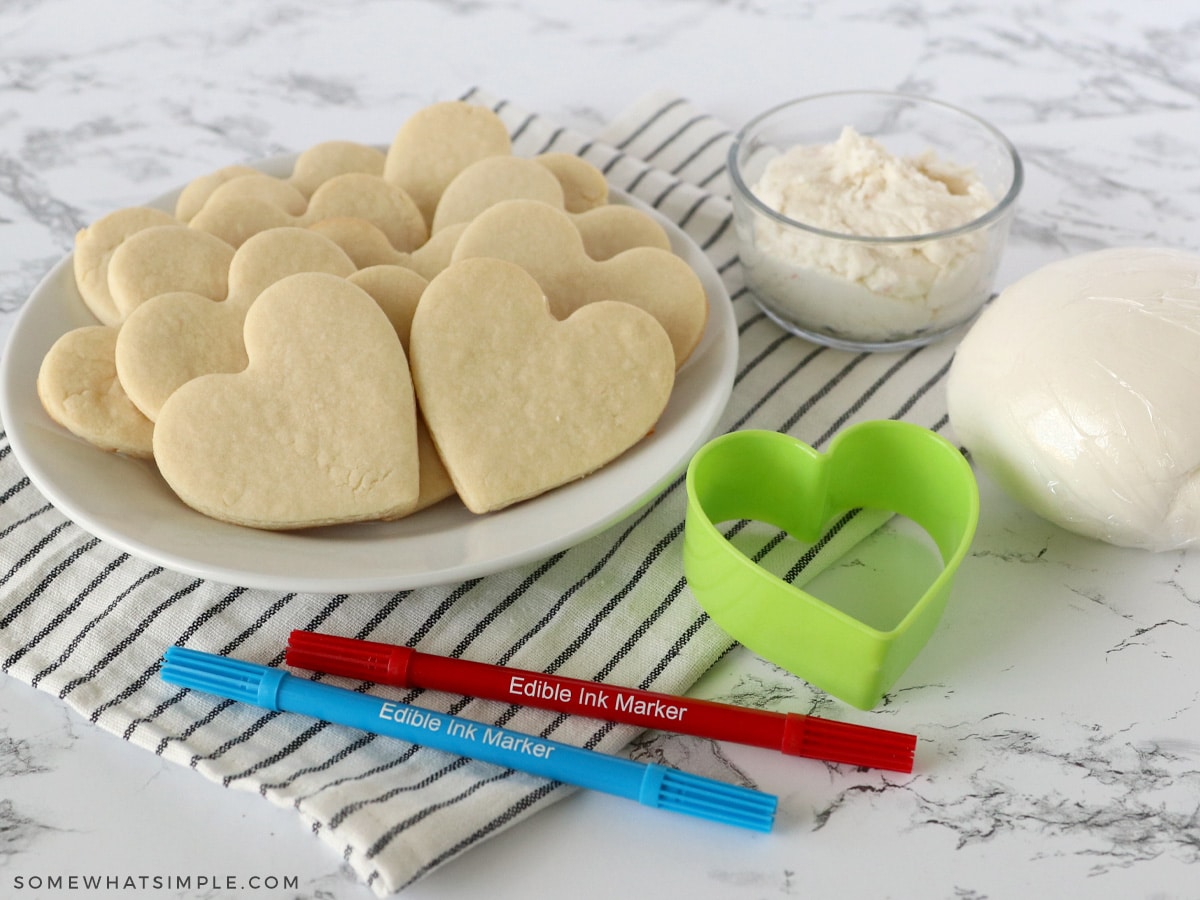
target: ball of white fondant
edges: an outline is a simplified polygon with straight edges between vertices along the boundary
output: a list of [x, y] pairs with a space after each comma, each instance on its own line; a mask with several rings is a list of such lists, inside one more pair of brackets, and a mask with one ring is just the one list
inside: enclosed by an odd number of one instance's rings
[[1119, 248], [1084, 254], [1042, 267], [1004, 290], [974, 324], [957, 349], [947, 384], [950, 420], [955, 434], [982, 468], [1016, 500], [1067, 530], [1118, 545], [1158, 551], [1185, 547], [1200, 541], [1200, 255], [1163, 248]]

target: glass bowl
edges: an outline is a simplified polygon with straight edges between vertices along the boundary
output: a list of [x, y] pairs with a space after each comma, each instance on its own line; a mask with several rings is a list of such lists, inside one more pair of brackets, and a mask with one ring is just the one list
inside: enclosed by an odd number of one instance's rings
[[998, 130], [976, 116], [941, 102], [888, 92], [854, 91], [818, 95], [782, 104], [752, 119], [736, 135], [728, 156], [734, 219], [747, 286], [764, 312], [786, 330], [817, 343], [857, 351], [903, 350], [932, 342], [971, 321], [989, 297], [1023, 181], [1023, 168], [1016, 149]]

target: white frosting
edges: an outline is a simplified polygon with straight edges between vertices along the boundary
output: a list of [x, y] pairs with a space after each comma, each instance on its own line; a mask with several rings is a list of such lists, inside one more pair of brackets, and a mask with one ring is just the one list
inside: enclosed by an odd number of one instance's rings
[[1020, 502], [1066, 529], [1118, 545], [1165, 551], [1200, 541], [1200, 256], [1170, 249], [1122, 248], [1089, 253], [1048, 265], [1007, 288], [978, 320], [960, 344], [948, 380], [948, 402], [953, 430], [982, 468]]
[[[874, 243], [819, 236], [763, 218], [757, 225], [754, 250], [744, 259], [757, 294], [782, 315], [856, 339], [881, 341], [941, 324], [951, 326], [969, 317], [978, 307], [994, 273], [993, 234], [984, 230], [936, 240], [894, 243]], [[847, 126], [832, 144], [795, 146], [770, 161], [752, 191], [762, 202], [791, 219], [812, 227], [846, 236], [894, 238], [934, 234], [962, 226], [987, 213], [997, 202], [974, 170], [940, 159], [930, 151], [913, 158], [900, 158], [890, 153], [883, 144]]]
[[[937, 157], [931, 150], [907, 159], [895, 156], [880, 142], [846, 125], [837, 140], [829, 144], [795, 146], [769, 162], [753, 191], [763, 202], [795, 221], [838, 234], [866, 237], [908, 237], [945, 231], [965, 224], [986, 213], [996, 201], [974, 170]], [[929, 262], [940, 269], [950, 257], [943, 244], [933, 248]]]

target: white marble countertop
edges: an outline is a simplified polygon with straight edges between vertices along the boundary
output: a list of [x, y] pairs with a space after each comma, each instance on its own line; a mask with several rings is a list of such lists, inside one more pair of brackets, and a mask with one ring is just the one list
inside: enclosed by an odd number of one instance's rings
[[[571, 4], [545, 0], [232, 4], [19, 0], [0, 5], [0, 338], [43, 273], [69, 250], [75, 230], [108, 211], [148, 199], [221, 165], [305, 147], [331, 137], [386, 144], [407, 113], [475, 86], [593, 133], [652, 88], [671, 88], [731, 124], [792, 96], [849, 88], [905, 89], [965, 106], [1004, 129], [1023, 155], [1028, 178], [1000, 285], [1053, 259], [1105, 246], [1160, 243], [1200, 252], [1200, 4], [1099, 2], [966, 4], [951, 2], [794, 3], [789, 0], [616, 0]], [[1046, 896], [1200, 898], [1200, 564], [1195, 554], [1124, 551], [1068, 535], [1012, 504], [984, 479], [980, 533], [959, 577], [940, 635], [974, 633], [975, 641], [933, 640], [898, 687], [891, 720], [923, 737], [913, 776], [865, 772], [849, 786], [822, 765], [735, 746], [712, 747], [713, 758], [686, 760], [698, 770], [734, 766], [783, 800], [777, 832], [749, 837], [699, 823], [630, 813], [624, 800], [578, 793], [444, 866], [404, 893], [415, 898], [551, 896], [1008, 898]], [[253, 795], [222, 788], [88, 724], [53, 697], [0, 675], [0, 896], [286, 897], [363, 900], [373, 894], [291, 814]], [[736, 679], [779, 680], [779, 673], [747, 654], [734, 653], [695, 688], [717, 695]], [[71, 874], [114, 875], [137, 888], [95, 892], [46, 889], [45, 878]], [[191, 887], [157, 891], [140, 878], [191, 876]], [[655, 752], [687, 753], [664, 739]]]

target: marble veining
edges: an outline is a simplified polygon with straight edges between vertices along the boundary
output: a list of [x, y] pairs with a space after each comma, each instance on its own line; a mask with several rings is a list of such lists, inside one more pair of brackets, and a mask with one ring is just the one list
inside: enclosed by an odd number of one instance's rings
[[[1196, 797], [1197, 775], [1194, 765], [1158, 752], [1130, 751], [1122, 737], [1086, 731], [1070, 735], [1071, 746], [1050, 747], [1042, 735], [1023, 728], [1005, 729], [994, 723], [989, 730], [964, 733], [957, 739], [969, 747], [978, 746], [988, 761], [968, 774], [969, 791], [945, 798], [935, 785], [917, 781], [907, 786], [913, 797], [912, 825], [934, 825], [952, 832], [957, 848], [997, 840], [1008, 833], [1021, 832], [1031, 837], [1069, 839], [1054, 852], [1064, 852], [1064, 847], [1088, 860], [1093, 873], [1171, 854], [1188, 863], [1197, 862], [1197, 809], [1168, 808], [1147, 800], [1172, 787]], [[1042, 791], [1027, 788], [1041, 776]]]
[[29, 808], [17, 789], [18, 781], [26, 783], [54, 771], [50, 761], [51, 752], [44, 738], [27, 737], [4, 725], [0, 725], [0, 870], [8, 862], [26, 852], [37, 843], [40, 837], [54, 829]]
[[10, 736], [7, 729], [0, 728], [0, 778], [13, 777], [46, 771], [45, 767], [37, 761], [35, 752], [28, 740], [21, 738], [14, 738]]
[[27, 851], [36, 840], [40, 832], [47, 829], [47, 826], [22, 813], [11, 800], [3, 799], [0, 803], [0, 858], [7, 861]]

